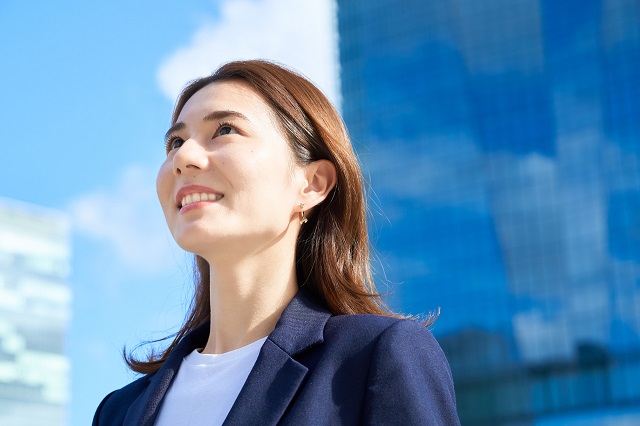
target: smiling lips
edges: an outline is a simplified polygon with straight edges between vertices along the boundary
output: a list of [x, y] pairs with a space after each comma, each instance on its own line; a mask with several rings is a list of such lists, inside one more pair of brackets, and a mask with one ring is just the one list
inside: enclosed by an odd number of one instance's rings
[[189, 185], [181, 188], [176, 195], [176, 207], [181, 210], [186, 207], [201, 202], [216, 202], [223, 198], [224, 195], [209, 187], [197, 185]]
[[180, 206], [183, 207], [197, 202], [204, 201], [217, 201], [224, 197], [220, 194], [208, 193], [202, 193], [196, 193], [187, 195], [182, 198]]

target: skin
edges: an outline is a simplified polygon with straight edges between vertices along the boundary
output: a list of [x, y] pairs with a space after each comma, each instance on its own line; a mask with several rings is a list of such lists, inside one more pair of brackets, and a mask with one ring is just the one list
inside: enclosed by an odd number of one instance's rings
[[[298, 216], [303, 202], [305, 212], [324, 200], [336, 183], [336, 172], [332, 163], [323, 159], [304, 166], [297, 164], [272, 110], [250, 86], [240, 81], [215, 82], [196, 92], [184, 106], [176, 123], [168, 133], [168, 154], [157, 175], [157, 193], [168, 227], [179, 246], [204, 258], [210, 264], [211, 310], [211, 327], [208, 342], [202, 353], [222, 353], [239, 348], [268, 335], [273, 329], [282, 312], [298, 290], [295, 272], [295, 242], [301, 226]], [[201, 201], [181, 208], [180, 202], [184, 193], [214, 193], [218, 199]]]

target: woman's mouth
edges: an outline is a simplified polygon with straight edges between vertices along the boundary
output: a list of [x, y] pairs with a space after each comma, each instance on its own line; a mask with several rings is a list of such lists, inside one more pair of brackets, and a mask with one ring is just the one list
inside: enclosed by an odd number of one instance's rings
[[222, 194], [208, 193], [196, 193], [187, 195], [182, 198], [180, 207], [184, 207], [191, 204], [203, 201], [217, 201], [224, 197]]

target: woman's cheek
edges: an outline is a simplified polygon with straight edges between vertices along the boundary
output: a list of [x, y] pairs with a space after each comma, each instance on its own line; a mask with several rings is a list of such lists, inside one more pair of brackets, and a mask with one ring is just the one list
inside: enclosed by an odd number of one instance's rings
[[171, 179], [173, 175], [171, 167], [171, 162], [167, 159], [161, 166], [158, 172], [156, 179], [156, 190], [158, 198], [164, 209], [167, 199], [171, 197]]

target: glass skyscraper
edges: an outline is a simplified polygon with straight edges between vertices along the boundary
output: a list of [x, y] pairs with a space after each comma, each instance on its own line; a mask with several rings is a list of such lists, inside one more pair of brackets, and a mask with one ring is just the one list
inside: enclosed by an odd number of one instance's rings
[[343, 114], [371, 186], [371, 238], [380, 260], [377, 277], [393, 308], [416, 315], [440, 309], [441, 313], [433, 328], [452, 366], [460, 415], [463, 425], [549, 424], [640, 424], [640, 3], [636, 0], [491, 0], [475, 1], [453, 0], [337, 0]]
[[67, 281], [70, 261], [69, 221], [63, 214], [9, 200], [0, 199], [0, 425], [22, 426], [41, 425], [63, 425], [67, 423], [66, 407], [69, 397], [70, 364], [64, 349], [64, 336], [70, 318], [71, 294]]

